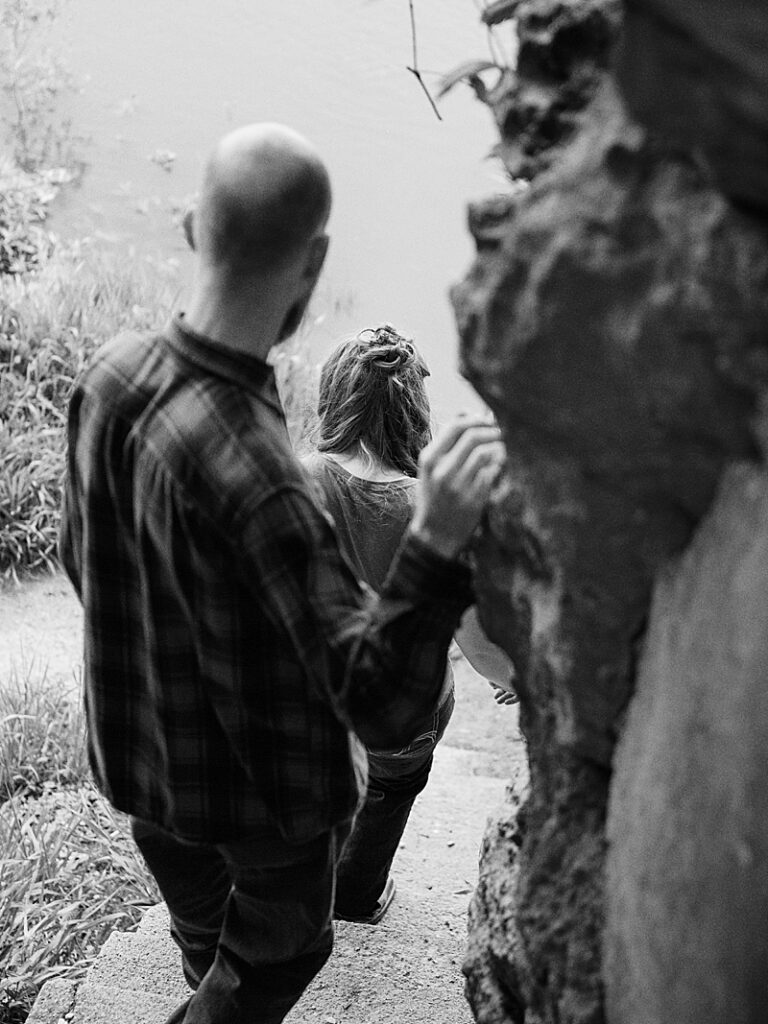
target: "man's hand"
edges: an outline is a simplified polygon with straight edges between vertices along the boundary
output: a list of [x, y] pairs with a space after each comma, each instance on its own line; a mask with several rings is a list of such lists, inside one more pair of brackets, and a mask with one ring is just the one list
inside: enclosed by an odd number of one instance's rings
[[492, 487], [503, 466], [506, 454], [499, 429], [484, 417], [463, 416], [454, 421], [420, 455], [416, 508], [410, 529], [418, 538], [446, 558], [454, 558], [471, 537], [479, 522], [490, 495]]

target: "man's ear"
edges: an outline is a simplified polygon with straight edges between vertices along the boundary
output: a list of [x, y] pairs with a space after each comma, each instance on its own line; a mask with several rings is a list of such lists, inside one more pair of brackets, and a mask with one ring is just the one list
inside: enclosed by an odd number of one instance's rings
[[307, 308], [325, 260], [330, 240], [326, 233], [313, 238], [309, 244], [303, 270], [302, 269], [298, 290], [300, 294], [287, 312], [279, 333], [279, 340], [283, 340], [295, 333], [298, 329]]
[[305, 302], [296, 302], [287, 312], [278, 335], [278, 341], [283, 341], [295, 334], [299, 327], [303, 318], [307, 303]]
[[195, 214], [195, 206], [189, 206], [183, 216], [182, 225], [185, 238], [190, 249], [195, 252], [194, 226]]
[[313, 238], [309, 244], [303, 277], [314, 285], [314, 283], [318, 278], [324, 264], [329, 245], [330, 239], [326, 233]]

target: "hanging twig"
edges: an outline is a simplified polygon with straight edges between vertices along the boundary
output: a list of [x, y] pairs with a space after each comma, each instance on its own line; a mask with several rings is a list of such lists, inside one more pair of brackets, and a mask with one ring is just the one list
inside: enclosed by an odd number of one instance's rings
[[441, 115], [428, 89], [423, 80], [418, 65], [416, 31], [414, 5], [413, 0], [409, 0], [409, 6], [411, 23], [412, 39], [412, 66], [407, 66], [407, 70], [415, 76], [426, 96], [438, 120], [442, 120]]

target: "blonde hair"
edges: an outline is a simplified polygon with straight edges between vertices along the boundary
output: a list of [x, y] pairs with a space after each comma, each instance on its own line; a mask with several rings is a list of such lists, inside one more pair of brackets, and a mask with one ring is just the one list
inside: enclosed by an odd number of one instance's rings
[[390, 324], [360, 331], [356, 336], [343, 342], [331, 353], [322, 368], [319, 388], [317, 446], [321, 452], [343, 453], [356, 448], [408, 476], [416, 477], [420, 452], [431, 439], [430, 409], [424, 381], [430, 372], [413, 342], [397, 332]]

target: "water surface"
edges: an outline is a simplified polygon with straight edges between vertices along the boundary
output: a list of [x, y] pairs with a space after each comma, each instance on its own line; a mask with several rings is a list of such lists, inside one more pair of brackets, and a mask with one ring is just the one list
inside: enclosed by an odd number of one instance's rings
[[[476, 399], [457, 373], [457, 336], [446, 288], [463, 274], [473, 255], [464, 212], [468, 200], [505, 187], [495, 164], [485, 158], [495, 139], [490, 114], [461, 86], [439, 104], [444, 120], [438, 122], [414, 77], [405, 70], [412, 58], [408, 0], [217, 0], [69, 0], [63, 28], [67, 59], [84, 84], [74, 112], [77, 130], [91, 138], [86, 153], [90, 166], [81, 188], [69, 196], [58, 216], [58, 229], [74, 233], [99, 233], [118, 245], [179, 258], [186, 278], [189, 260], [173, 213], [195, 192], [208, 151], [224, 131], [253, 120], [279, 120], [303, 132], [317, 145], [329, 165], [335, 192], [328, 264], [319, 288], [310, 343], [319, 360], [342, 334], [386, 319], [418, 340], [432, 371], [431, 396], [438, 419], [460, 406], [475, 407]], [[419, 66], [427, 72], [443, 72], [472, 57], [487, 56], [487, 41], [472, 0], [416, 0]], [[424, 80], [433, 88], [438, 76], [427, 73]]]

